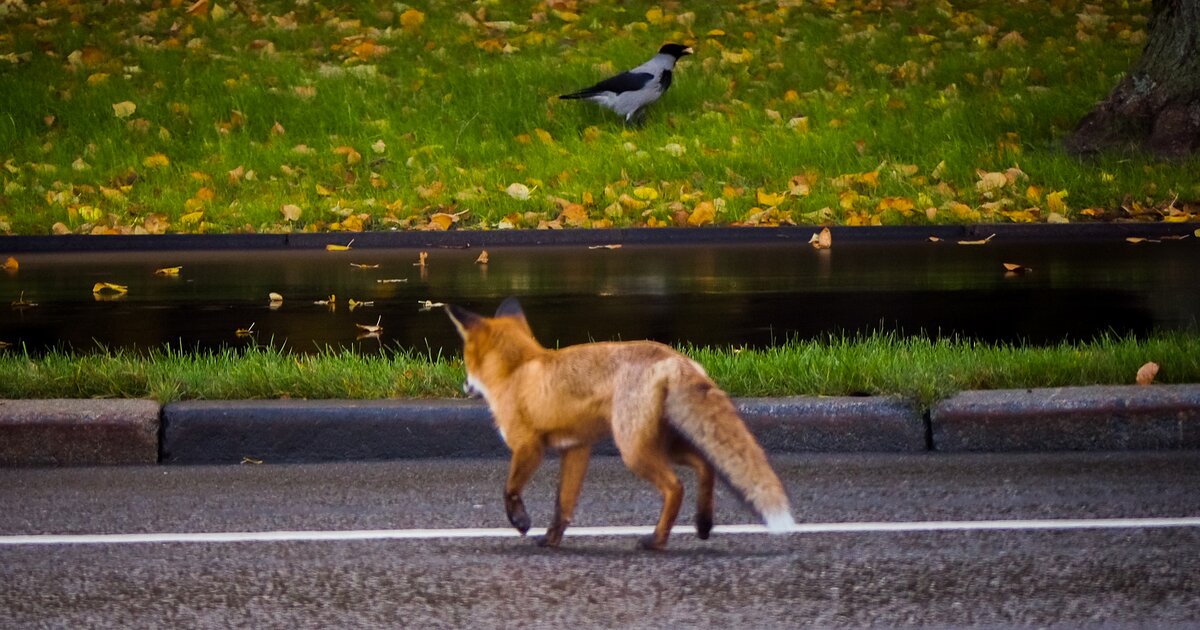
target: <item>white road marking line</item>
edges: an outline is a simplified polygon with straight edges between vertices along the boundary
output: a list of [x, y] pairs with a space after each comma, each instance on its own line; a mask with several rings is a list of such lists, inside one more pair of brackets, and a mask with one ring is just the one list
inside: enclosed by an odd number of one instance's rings
[[[159, 543], [217, 543], [458, 539], [509, 538], [520, 536], [515, 530], [508, 528], [463, 528], [459, 529], [432, 529], [309, 531], [217, 532], [118, 534], [66, 534], [0, 535], [0, 546], [35, 545], [132, 544]], [[1022, 520], [812, 523], [797, 524], [782, 533], [800, 534], [1007, 531], [1170, 528], [1200, 527], [1200, 517], [1178, 517], [1173, 518], [1052, 519]], [[638, 536], [652, 533], [653, 526], [598, 526], [569, 528], [565, 534], [570, 537], [595, 536]], [[718, 525], [713, 531], [717, 535], [769, 534], [765, 526], [757, 524]], [[674, 527], [674, 535], [695, 534], [693, 526]], [[529, 531], [530, 536], [543, 534], [545, 529], [536, 529]]]

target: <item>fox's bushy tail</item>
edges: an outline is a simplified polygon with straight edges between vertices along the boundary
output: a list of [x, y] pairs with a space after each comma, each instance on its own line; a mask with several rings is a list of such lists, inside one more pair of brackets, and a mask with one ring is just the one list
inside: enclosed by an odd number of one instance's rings
[[795, 524], [783, 485], [770, 466], [764, 451], [742, 421], [729, 397], [704, 374], [703, 370], [689, 362], [669, 380], [664, 403], [664, 411], [669, 423], [684, 436], [710, 463], [733, 490], [763, 518], [769, 530], [779, 532], [786, 531]]

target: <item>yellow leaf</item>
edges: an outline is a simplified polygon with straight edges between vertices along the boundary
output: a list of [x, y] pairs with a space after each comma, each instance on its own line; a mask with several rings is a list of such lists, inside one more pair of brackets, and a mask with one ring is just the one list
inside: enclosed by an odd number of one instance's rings
[[98, 282], [94, 284], [93, 293], [116, 292], [114, 293], [124, 294], [128, 292], [128, 286], [104, 282]]
[[143, 165], [149, 168], [163, 168], [169, 165], [170, 163], [169, 159], [163, 153], [157, 153], [147, 157], [142, 161]]
[[458, 221], [458, 216], [453, 214], [443, 213], [436, 213], [430, 216], [430, 227], [442, 230], [448, 230], [454, 223]]
[[333, 149], [334, 154], [344, 155], [347, 164], [352, 165], [361, 162], [361, 154], [352, 147], [348, 146], [340, 146]]
[[332, 244], [327, 244], [325, 248], [328, 251], [346, 251], [351, 249], [351, 246], [355, 239], [351, 239], [346, 245]]
[[537, 128], [533, 131], [538, 138], [543, 144], [550, 145], [555, 144], [552, 136], [549, 132], [541, 128]]
[[485, 265], [489, 263], [489, 256], [487, 250], [482, 250], [480, 254], [475, 261], [476, 264], [481, 264]]
[[6, 271], [17, 271], [19, 268], [19, 264], [16, 258], [9, 256], [5, 262], [2, 268]]
[[1047, 194], [1046, 199], [1047, 209], [1052, 212], [1060, 213], [1061, 214], [1066, 212], [1067, 206], [1063, 199], [1068, 196], [1068, 192], [1064, 190]]
[[556, 9], [551, 11], [557, 18], [565, 22], [576, 22], [580, 19], [580, 15], [571, 11], [561, 10]]
[[411, 8], [402, 13], [400, 17], [400, 22], [403, 30], [409, 33], [414, 33], [419, 31], [425, 20], [425, 13]]
[[1017, 263], [1002, 263], [1003, 266], [1008, 273], [1021, 274], [1030, 272], [1033, 269]]
[[653, 200], [657, 199], [659, 195], [658, 191], [651, 187], [646, 186], [642, 186], [634, 189], [633, 193], [636, 198], [647, 201]]
[[574, 227], [584, 227], [588, 220], [588, 214], [585, 208], [580, 204], [572, 203], [563, 208], [562, 212], [558, 218], [563, 221], [568, 225]]
[[136, 110], [136, 105], [129, 101], [112, 104], [115, 116], [119, 118], [126, 118], [132, 115]]
[[283, 302], [284, 299], [282, 295], [276, 292], [270, 292], [268, 295], [269, 300], [272, 305], [277, 305]]
[[177, 276], [181, 273], [182, 266], [176, 266], [174, 267], [169, 267], [157, 269], [155, 272], [156, 275], [171, 276]]
[[716, 209], [714, 203], [710, 201], [701, 201], [694, 209], [688, 217], [687, 222], [690, 225], [696, 227], [713, 223], [715, 219], [715, 215]]
[[198, 223], [203, 218], [204, 212], [202, 211], [195, 211], [184, 214], [180, 217], [180, 222], [186, 224], [191, 224]]
[[331, 196], [334, 192], [334, 191], [326, 187], [316, 183], [315, 187], [316, 191], [319, 196]]
[[1134, 244], [1147, 243], [1160, 243], [1161, 241], [1154, 239], [1150, 239], [1142, 237], [1127, 237], [1125, 240], [1130, 243]]
[[783, 193], [769, 193], [760, 187], [757, 191], [756, 196], [757, 203], [767, 206], [776, 206], [782, 203], [786, 199], [786, 195]]

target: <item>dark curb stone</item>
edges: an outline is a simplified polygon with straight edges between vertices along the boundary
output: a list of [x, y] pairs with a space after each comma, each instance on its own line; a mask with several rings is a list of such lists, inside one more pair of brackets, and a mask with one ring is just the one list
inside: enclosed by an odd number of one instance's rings
[[486, 407], [473, 401], [440, 400], [418, 401], [201, 401], [167, 404], [163, 409], [162, 463], [209, 464], [241, 463], [246, 459], [268, 463], [281, 463], [435, 457], [482, 457], [507, 455], [508, 451], [496, 433]]
[[1099, 386], [1021, 390], [975, 391], [961, 393], [934, 406], [930, 413], [933, 448], [938, 451], [990, 451], [1200, 449], [1200, 385], [1159, 385], [1155, 386]]
[[0, 400], [0, 466], [76, 466], [156, 463], [158, 458], [160, 404], [149, 400], [106, 400], [50, 399], [46, 400]]
[[735, 401], [748, 427], [768, 452], [916, 452], [926, 450], [926, 425], [921, 415], [910, 401], [895, 397], [788, 397], [784, 398], [748, 398]]
[[[175, 403], [164, 406], [161, 462], [177, 464], [221, 464], [248, 461], [276, 463], [439, 457], [506, 457], [510, 454], [494, 429], [487, 407], [481, 402], [448, 400], [364, 402], [333, 400], [329, 401], [202, 401]], [[737, 402], [748, 426], [766, 450], [773, 452], [832, 451], [925, 451], [925, 426], [911, 404], [892, 398], [799, 398], [745, 399]], [[611, 439], [596, 445], [597, 455], [616, 455]]]
[[[768, 228], [727, 227], [536, 230], [456, 230], [444, 232], [414, 231], [345, 233], [249, 234], [200, 235], [184, 234], [150, 235], [110, 235], [0, 236], [0, 251], [11, 253], [33, 252], [128, 251], [166, 251], [188, 249], [229, 249], [248, 250], [271, 249], [320, 249], [331, 243], [343, 244], [352, 237], [356, 249], [416, 247], [445, 248], [520, 246], [571, 246], [607, 244], [646, 245], [684, 244], [688, 245], [791, 241], [805, 244], [819, 226]], [[1200, 223], [1074, 223], [1059, 225], [1035, 224], [1000, 224], [925, 226], [844, 226], [831, 228], [835, 243], [888, 243], [926, 241], [931, 235], [947, 240], [984, 238], [994, 234], [998, 241], [1041, 242], [1115, 241], [1128, 237], [1156, 238], [1191, 234]]]

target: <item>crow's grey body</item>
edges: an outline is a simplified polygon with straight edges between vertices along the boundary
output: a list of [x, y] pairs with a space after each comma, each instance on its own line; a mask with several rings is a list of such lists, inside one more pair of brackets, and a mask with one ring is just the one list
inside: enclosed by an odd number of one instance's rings
[[692, 52], [690, 48], [677, 44], [667, 44], [662, 47], [654, 57], [637, 67], [600, 82], [590, 87], [573, 93], [560, 96], [559, 99], [579, 99], [591, 101], [607, 108], [624, 117], [627, 123], [633, 121], [634, 117], [646, 107], [659, 99], [671, 85], [674, 67], [679, 58]]

